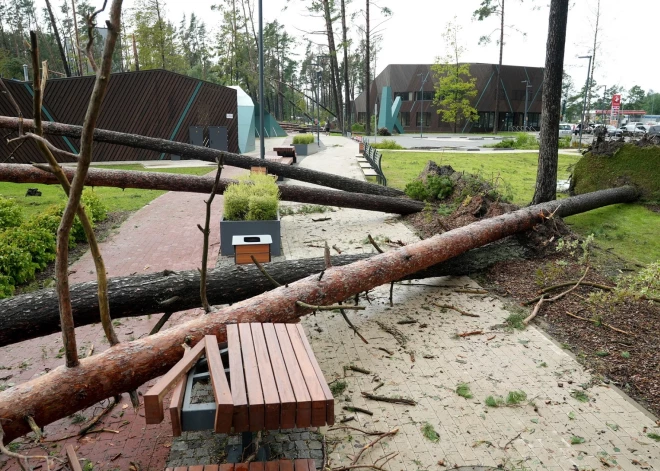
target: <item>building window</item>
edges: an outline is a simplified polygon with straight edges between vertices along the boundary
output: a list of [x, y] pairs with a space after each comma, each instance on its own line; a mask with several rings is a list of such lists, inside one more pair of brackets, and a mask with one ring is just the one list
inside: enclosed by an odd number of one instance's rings
[[495, 113], [491, 112], [479, 112], [479, 118], [476, 124], [475, 123], [475, 128], [481, 129], [488, 130], [492, 129], [494, 125], [494, 117]]
[[422, 98], [426, 101], [431, 101], [434, 99], [435, 93], [434, 91], [425, 91], [424, 90], [423, 95], [421, 91], [417, 91], [415, 92], [416, 100], [422, 100]]
[[399, 115], [399, 119], [403, 127], [409, 127], [410, 125], [410, 112], [400, 112]]
[[402, 98], [401, 99], [401, 101], [409, 101], [410, 99], [410, 93], [408, 92], [393, 92], [395, 93], [393, 95], [395, 100], [398, 97]]
[[416, 126], [421, 126], [422, 124], [422, 115], [423, 117], [423, 126], [428, 128], [431, 124], [431, 112], [426, 112], [422, 113], [418, 112], [416, 114]]

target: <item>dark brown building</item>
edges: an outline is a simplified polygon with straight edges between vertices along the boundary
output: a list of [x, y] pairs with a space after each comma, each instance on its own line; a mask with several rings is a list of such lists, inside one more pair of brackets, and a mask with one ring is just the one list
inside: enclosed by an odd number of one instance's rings
[[[189, 126], [218, 126], [227, 128], [227, 151], [239, 153], [236, 90], [164, 70], [149, 70], [145, 71], [112, 74], [96, 128], [189, 143]], [[49, 79], [46, 86], [42, 114], [44, 120], [77, 125], [82, 125], [95, 80], [94, 76]], [[132, 148], [105, 143], [94, 143], [93, 161], [132, 161], [169, 159], [173, 156], [153, 151]], [[17, 136], [16, 131], [0, 140], [0, 162], [11, 163], [46, 162], [34, 143], [27, 141], [17, 149], [15, 143], [9, 148], [5, 140]], [[32, 83], [2, 79], [18, 103], [25, 118], [33, 118]], [[59, 148], [75, 153], [79, 151], [79, 139], [54, 136], [46, 137]], [[0, 96], [0, 114], [7, 116], [17, 116], [6, 95]], [[58, 159], [67, 160], [57, 154]]]
[[[391, 87], [394, 97], [401, 97], [402, 101], [399, 118], [406, 132], [419, 132], [423, 117], [424, 132], [453, 132], [453, 124], [442, 122], [433, 101], [436, 80], [430, 64], [395, 64], [387, 66], [372, 82], [370, 89], [370, 102], [372, 108], [376, 102], [380, 107], [381, 91], [384, 86]], [[527, 89], [528, 126], [539, 128], [540, 121], [543, 74], [543, 68], [502, 65], [499, 116], [499, 130], [515, 129], [524, 125], [526, 81], [533, 86]], [[489, 64], [473, 63], [470, 67], [470, 75], [476, 79], [477, 94], [472, 103], [479, 113], [478, 121], [460, 123], [460, 132], [485, 132], [492, 131], [495, 118], [495, 99], [498, 64]], [[356, 98], [354, 108], [357, 115], [357, 121], [364, 123], [366, 119], [366, 96], [364, 92]]]

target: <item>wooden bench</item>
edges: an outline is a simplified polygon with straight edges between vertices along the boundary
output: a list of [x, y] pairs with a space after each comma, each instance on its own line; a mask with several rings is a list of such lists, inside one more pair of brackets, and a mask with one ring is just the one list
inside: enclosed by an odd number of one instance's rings
[[159, 423], [164, 419], [163, 398], [167, 392], [173, 389], [170, 411], [174, 436], [178, 436], [185, 430], [192, 430], [184, 426], [185, 405], [192, 391], [193, 377], [187, 374], [205, 353], [208, 369], [215, 401], [205, 414], [215, 414], [213, 422], [215, 431], [224, 433], [299, 428], [334, 424], [334, 399], [301, 325], [297, 324], [242, 323], [227, 325], [226, 358], [222, 361], [220, 348], [214, 336], [207, 336], [185, 354], [183, 358], [144, 395], [145, 417], [148, 424]]
[[185, 467], [166, 468], [166, 471], [317, 471], [314, 459], [297, 459], [295, 460], [259, 461], [255, 461], [248, 463], [229, 463], [217, 465], [198, 465]]
[[[284, 157], [266, 156], [264, 157], [268, 160], [273, 161], [280, 163], [284, 165], [292, 165], [295, 163], [295, 159], [291, 157]], [[278, 176], [276, 181], [283, 181], [284, 177]]]
[[276, 152], [278, 156], [283, 157], [288, 157], [293, 158], [295, 163], [296, 156], [295, 147], [293, 146], [282, 146], [278, 147], [274, 147], [272, 150]]

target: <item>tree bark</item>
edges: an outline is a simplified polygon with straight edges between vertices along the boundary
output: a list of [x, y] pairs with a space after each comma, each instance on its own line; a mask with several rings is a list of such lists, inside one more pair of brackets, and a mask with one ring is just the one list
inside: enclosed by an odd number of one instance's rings
[[[177, 272], [163, 272], [141, 275], [110, 278], [109, 286], [110, 307], [115, 318], [140, 316], [165, 312], [177, 312], [201, 306], [197, 290], [201, 284], [199, 270]], [[59, 332], [59, 323], [57, 299], [54, 289], [44, 289], [0, 300], [0, 347], [19, 342]], [[480, 271], [498, 262], [526, 257], [529, 251], [513, 237], [502, 241], [469, 251], [447, 261], [405, 277], [403, 279], [419, 279], [443, 276], [464, 276]], [[252, 297], [273, 289], [273, 285], [263, 276], [255, 266], [232, 266], [208, 271], [206, 296], [212, 306], [235, 303]], [[323, 257], [269, 263], [264, 265], [268, 273], [281, 284], [288, 284], [321, 272], [326, 268]], [[74, 320], [77, 327], [96, 323], [100, 321], [95, 281], [73, 285], [71, 291]], [[369, 254], [333, 256], [331, 260], [333, 266], [342, 266], [373, 257]]]
[[56, 41], [59, 51], [66, 77], [71, 77], [71, 74], [68, 62], [62, 44], [58, 29], [57, 30], [56, 20], [52, 11], [51, 5], [49, 0], [46, 0], [46, 4], [51, 23]]
[[342, 118], [347, 132], [351, 132], [350, 104], [349, 85], [349, 73], [348, 50], [347, 30], [346, 21], [345, 0], [341, 0], [342, 37], [343, 57], [343, 62], [344, 68], [343, 72], [344, 84], [344, 99], [345, 113], [342, 113]]
[[[281, 200], [312, 204], [334, 206], [405, 215], [423, 211], [424, 203], [415, 200], [385, 196], [361, 194], [295, 185], [279, 185]], [[85, 181], [85, 186], [102, 187], [133, 188], [210, 194], [213, 184], [213, 178], [201, 176], [141, 171], [113, 170], [91, 168]], [[0, 181], [17, 183], [58, 184], [54, 175], [41, 169], [47, 169], [46, 164], [36, 164], [38, 168], [22, 164], [0, 164]], [[229, 179], [220, 179], [218, 194], [222, 194], [228, 185], [237, 181]], [[75, 172], [71, 167], [62, 167], [65, 174], [70, 180]]]
[[569, 0], [552, 0], [550, 8], [548, 35], [546, 49], [546, 60], [544, 72], [541, 121], [540, 145], [535, 192], [532, 203], [537, 204], [552, 200], [556, 197], [558, 157], [558, 145], [559, 137], [558, 132], [561, 114], [561, 100], [564, 58]]
[[[296, 166], [281, 164], [272, 160], [246, 156], [178, 142], [100, 129], [95, 129], [93, 137], [95, 141], [115, 144], [173, 154], [215, 163], [217, 159], [223, 158], [226, 165], [249, 169], [255, 166], [267, 168], [269, 173], [310, 183], [356, 193], [390, 196], [402, 196], [404, 191], [362, 181]], [[44, 133], [79, 138], [82, 128], [78, 126], [51, 122], [43, 122]], [[0, 128], [19, 129], [19, 118], [0, 116]], [[33, 120], [23, 120], [23, 126], [26, 131], [33, 129]]]
[[77, 56], [78, 60], [79, 76], [84, 76], [82, 67], [83, 65], [82, 57], [82, 53], [80, 47], [79, 33], [77, 21], [77, 16], [76, 9], [75, 0], [71, 0], [72, 4], [72, 12], [74, 23], [75, 41], [76, 39]]
[[637, 190], [629, 186], [581, 195], [526, 208], [494, 218], [483, 220], [371, 258], [341, 267], [326, 268], [322, 281], [315, 275], [238, 303], [207, 316], [202, 316], [143, 339], [117, 345], [95, 356], [81, 360], [79, 365], [73, 368], [59, 367], [45, 374], [0, 393], [0, 413], [8, 442], [32, 430], [23, 417], [31, 415], [39, 426], [44, 426], [119, 393], [132, 390], [167, 371], [184, 355], [181, 344], [188, 340], [194, 345], [206, 335], [214, 335], [221, 341], [226, 340], [226, 324], [238, 322], [293, 322], [311, 311], [296, 305], [299, 300], [311, 305], [328, 305], [348, 299], [356, 293], [366, 291], [414, 273], [478, 247], [531, 228], [545, 220], [551, 212], [562, 217], [608, 205], [633, 201], [638, 197]]
[[331, 81], [333, 97], [337, 115], [339, 127], [342, 128], [343, 117], [342, 114], [342, 102], [339, 77], [337, 54], [334, 38], [333, 24], [330, 8], [330, 4], [329, 0], [322, 0], [328, 40], [329, 52], [331, 67]]
[[365, 94], [366, 104], [366, 124], [365, 126], [366, 136], [370, 136], [371, 114], [370, 91], [370, 0], [366, 0], [366, 30], [365, 39], [366, 49], [365, 53], [366, 57], [365, 62], [365, 88], [366, 96]]

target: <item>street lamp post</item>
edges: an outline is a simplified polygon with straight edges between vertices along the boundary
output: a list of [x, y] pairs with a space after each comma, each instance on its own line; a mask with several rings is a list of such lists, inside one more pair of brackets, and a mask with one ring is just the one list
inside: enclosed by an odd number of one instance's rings
[[319, 99], [320, 91], [320, 85], [322, 76], [322, 72], [323, 71], [319, 70], [316, 72], [317, 76], [316, 98], [317, 104], [317, 144], [320, 148], [320, 103]]
[[603, 100], [602, 119], [602, 124], [605, 125], [605, 109], [607, 105], [606, 93], [607, 89], [606, 85], [603, 85]]
[[[427, 72], [427, 73], [423, 80], [422, 81], [420, 89], [421, 101], [421, 105], [420, 112], [421, 116], [420, 133], [420, 139], [424, 138], [423, 137], [424, 114], [424, 86], [428, 78], [428, 76], [430, 72]], [[423, 74], [421, 73], [420, 74], [416, 74], [421, 77]]]
[[586, 105], [586, 101], [588, 93], [589, 84], [589, 80], [591, 68], [592, 54], [587, 56], [580, 56], [577, 58], [584, 59], [588, 59], [589, 63], [587, 73], [587, 77], [586, 81], [585, 86], [583, 105], [581, 116], [580, 130], [579, 137], [580, 142], [579, 143], [580, 150], [582, 146], [582, 136], [583, 134]]
[[263, 9], [262, 0], [258, 0], [258, 16], [259, 38], [259, 125], [260, 147], [260, 158], [265, 160], [264, 120], [264, 107], [265, 103], [264, 96], [264, 66], [263, 43]]
[[524, 131], [527, 131], [528, 123], [528, 89], [532, 87], [532, 83], [528, 80], [524, 80], [520, 82], [526, 84], [525, 89], [525, 98], [524, 119]]

